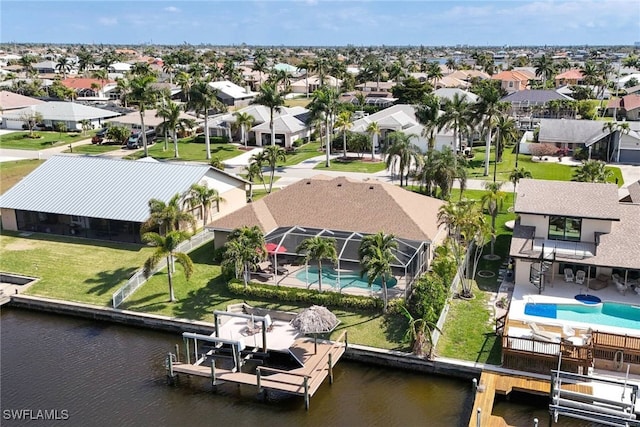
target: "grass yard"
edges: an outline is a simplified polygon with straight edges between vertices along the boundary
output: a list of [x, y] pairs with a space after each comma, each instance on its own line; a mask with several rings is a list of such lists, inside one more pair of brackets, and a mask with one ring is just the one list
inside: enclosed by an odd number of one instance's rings
[[[178, 145], [179, 159], [183, 161], [206, 161], [206, 147], [204, 143], [193, 143], [193, 137], [178, 140]], [[210, 144], [211, 153], [211, 157], [217, 157], [222, 161], [235, 157], [243, 153], [236, 145], [223, 143]], [[161, 137], [152, 145], [148, 147], [149, 156], [158, 159], [175, 159], [173, 141], [169, 142], [167, 150], [163, 152], [164, 142]], [[143, 157], [145, 151], [140, 149], [125, 158], [136, 159]]]
[[41, 136], [41, 138], [35, 139], [24, 137], [30, 133], [26, 131], [20, 131], [7, 134], [0, 136], [0, 148], [15, 149], [33, 150], [35, 151], [72, 143], [86, 139], [90, 139], [90, 136], [79, 133], [61, 133], [54, 131], [37, 131], [36, 134]]
[[304, 107], [306, 108], [311, 101], [311, 96], [307, 99], [305, 95], [302, 95], [302, 97], [296, 98], [286, 99], [285, 102], [285, 106], [288, 107], [292, 107], [299, 106]]
[[320, 149], [320, 142], [310, 142], [299, 147], [293, 152], [286, 154], [286, 161], [278, 163], [278, 166], [290, 166], [298, 164], [304, 161], [317, 156], [323, 155], [323, 153]]
[[[576, 167], [558, 163], [557, 157], [551, 157], [551, 161], [533, 161], [531, 155], [520, 154], [518, 157], [518, 168], [522, 167], [531, 172], [534, 179], [567, 181], [571, 181]], [[485, 147], [474, 147], [474, 158], [470, 160], [470, 166], [467, 170], [469, 179], [493, 179], [494, 159], [494, 150], [492, 149], [490, 156], [490, 163], [489, 174], [486, 178], [483, 174], [484, 170], [485, 151]], [[498, 164], [497, 173], [497, 180], [502, 181], [509, 182], [509, 176], [511, 172], [515, 167], [515, 162], [516, 156], [511, 146], [503, 152], [503, 161]], [[615, 182], [618, 177], [618, 184], [623, 185], [622, 175], [619, 168], [612, 166], [606, 167], [614, 173], [611, 182]]]
[[343, 161], [331, 160], [329, 169], [326, 166], [324, 161], [315, 166], [314, 169], [347, 172], [374, 173], [384, 170], [386, 167], [384, 162], [374, 162], [352, 158], [347, 161]]
[[0, 237], [0, 270], [40, 278], [27, 292], [29, 294], [93, 304], [101, 306], [110, 306], [112, 293], [125, 282], [140, 267], [152, 252], [152, 248], [139, 245], [106, 242], [81, 239], [74, 239], [63, 236], [38, 233], [34, 233], [29, 236], [19, 236], [18, 233], [4, 231]]
[[94, 154], [101, 154], [121, 149], [122, 146], [118, 144], [100, 144], [102, 145], [94, 144], [84, 144], [82, 145], [74, 146], [72, 150], [65, 150], [64, 153], [69, 153]]
[[24, 177], [30, 173], [45, 161], [43, 160], [37, 160], [24, 160], [5, 162], [0, 162], [0, 194], [2, 194], [12, 187]]

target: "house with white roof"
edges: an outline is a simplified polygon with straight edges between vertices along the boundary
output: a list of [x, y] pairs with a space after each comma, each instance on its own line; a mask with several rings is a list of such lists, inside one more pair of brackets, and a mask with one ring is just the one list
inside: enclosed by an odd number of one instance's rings
[[[225, 200], [212, 206], [206, 217], [208, 222], [219, 218], [246, 205], [246, 188], [250, 183], [241, 178], [206, 165], [148, 161], [132, 161], [113, 158], [57, 155], [49, 159], [0, 197], [0, 211], [3, 230], [38, 232], [124, 242], [141, 243], [140, 227], [150, 217], [148, 201], [155, 199], [168, 203], [177, 193], [183, 196], [183, 202], [192, 184], [206, 185], [215, 190]], [[201, 206], [191, 207], [186, 203], [185, 208], [195, 216], [199, 227], [203, 226], [205, 216]]]
[[[311, 129], [307, 122], [310, 111], [303, 107], [297, 106], [295, 107], [282, 107], [280, 112], [274, 112], [274, 118], [273, 122], [276, 144], [288, 148], [293, 147], [293, 142], [299, 139], [306, 139], [310, 137]], [[258, 146], [269, 145], [271, 136], [270, 125], [270, 109], [262, 105], [255, 104], [236, 111], [240, 113], [246, 113], [254, 118], [254, 124], [248, 131], [247, 139], [249, 144]], [[231, 140], [241, 140], [240, 129], [235, 126], [236, 118], [234, 114], [230, 113], [215, 117], [209, 121], [209, 130], [211, 136], [226, 136]]]
[[[368, 126], [373, 122], [377, 122], [382, 135], [377, 139], [381, 142], [385, 141], [390, 132], [399, 131], [408, 135], [412, 134], [417, 136], [410, 141], [416, 145], [423, 151], [427, 152], [428, 144], [427, 138], [423, 137], [424, 126], [419, 123], [415, 114], [415, 106], [404, 104], [398, 104], [390, 107], [354, 121], [350, 130], [353, 132], [366, 134]], [[447, 128], [440, 131], [437, 131], [435, 149], [440, 150], [445, 146], [453, 148], [453, 132]], [[377, 152], [381, 149], [381, 143], [374, 147]]]
[[94, 128], [100, 128], [106, 119], [120, 115], [120, 113], [72, 102], [54, 101], [30, 106], [26, 108], [14, 110], [3, 114], [3, 124], [5, 128], [10, 129], [21, 130], [24, 123], [23, 118], [25, 115], [37, 113], [41, 114], [43, 119], [42, 122], [47, 128], [53, 128], [55, 124], [61, 122], [65, 124], [68, 130], [82, 130], [82, 122], [87, 119]]
[[340, 87], [342, 84], [342, 80], [329, 75], [323, 77], [322, 82], [319, 76], [315, 75], [312, 75], [307, 78], [303, 78], [299, 80], [292, 82], [290, 86], [291, 93], [307, 93], [307, 81], [308, 83], [308, 89], [309, 93], [313, 93], [316, 90], [322, 86]]
[[227, 80], [222, 81], [217, 81], [211, 82], [208, 84], [218, 91], [217, 97], [224, 105], [236, 107], [240, 107], [248, 105], [256, 97], [257, 93], [252, 91], [248, 88], [243, 88]]

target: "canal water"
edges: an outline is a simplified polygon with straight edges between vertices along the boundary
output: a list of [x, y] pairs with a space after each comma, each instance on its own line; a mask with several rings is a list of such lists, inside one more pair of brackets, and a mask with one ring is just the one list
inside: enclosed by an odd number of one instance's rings
[[[311, 400], [311, 409], [306, 413], [302, 398], [271, 394], [265, 402], [256, 399], [255, 388], [225, 384], [212, 393], [210, 384], [204, 379], [182, 377], [176, 386], [167, 386], [163, 358], [182, 339], [176, 335], [100, 322], [15, 309], [3, 308], [0, 314], [0, 426], [40, 425], [51, 426], [252, 426], [467, 426], [471, 404], [471, 383], [466, 381], [381, 368], [341, 360], [336, 368], [334, 385], [324, 384]], [[537, 410], [525, 404], [499, 403], [497, 409], [513, 425], [532, 426], [533, 415], [541, 416], [541, 427], [548, 420], [543, 401]]]

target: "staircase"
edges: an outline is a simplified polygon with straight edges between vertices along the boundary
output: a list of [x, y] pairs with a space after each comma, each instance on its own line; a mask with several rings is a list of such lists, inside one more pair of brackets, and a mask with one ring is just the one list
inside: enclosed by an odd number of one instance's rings
[[538, 293], [541, 294], [544, 290], [545, 285], [545, 281], [544, 274], [551, 269], [552, 266], [555, 261], [555, 249], [549, 254], [545, 255], [544, 244], [539, 258], [539, 262], [532, 264], [530, 270], [530, 282], [538, 289]]

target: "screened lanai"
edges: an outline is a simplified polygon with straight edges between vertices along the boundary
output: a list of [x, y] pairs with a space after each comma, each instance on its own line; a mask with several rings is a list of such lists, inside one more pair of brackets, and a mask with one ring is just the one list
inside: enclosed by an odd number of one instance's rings
[[[268, 252], [273, 258], [273, 262], [275, 266], [301, 261], [302, 255], [296, 253], [296, 249], [304, 240], [315, 237], [335, 238], [338, 257], [336, 268], [337, 281], [340, 282], [340, 274], [346, 274], [350, 272], [360, 272], [361, 268], [359, 261], [358, 252], [364, 233], [294, 226], [292, 227], [279, 227], [265, 236]], [[394, 256], [391, 266], [394, 276], [405, 278], [406, 285], [405, 294], [409, 293], [415, 278], [427, 269], [427, 265], [429, 246], [427, 242], [415, 241], [396, 237], [398, 248], [392, 251]]]

